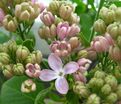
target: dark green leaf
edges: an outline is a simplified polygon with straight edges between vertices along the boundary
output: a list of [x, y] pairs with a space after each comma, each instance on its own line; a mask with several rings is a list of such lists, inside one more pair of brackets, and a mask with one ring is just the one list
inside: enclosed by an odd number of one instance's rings
[[36, 96], [38, 93], [39, 92], [43, 89], [43, 87], [42, 83], [38, 82], [40, 83], [36, 82], [37, 86], [37, 90], [35, 92], [27, 93], [29, 94], [25, 93], [22, 93], [21, 90], [21, 86], [22, 82], [26, 80], [27, 78], [28, 80], [28, 78], [24, 76], [20, 76], [18, 77], [14, 77], [9, 80], [3, 84], [1, 92], [1, 104], [33, 104], [35, 100]]
[[34, 43], [32, 39], [27, 39], [23, 42], [23, 46], [25, 46], [31, 51], [35, 50], [34, 49], [35, 44]]
[[45, 89], [41, 91], [40, 91], [35, 100], [34, 104], [45, 104], [44, 101], [44, 100], [47, 96], [51, 90], [51, 87], [50, 87], [46, 89]]
[[77, 95], [72, 91], [70, 90], [66, 96], [67, 97], [67, 101], [68, 103], [66, 104], [81, 104], [79, 103], [79, 99], [78, 95]]

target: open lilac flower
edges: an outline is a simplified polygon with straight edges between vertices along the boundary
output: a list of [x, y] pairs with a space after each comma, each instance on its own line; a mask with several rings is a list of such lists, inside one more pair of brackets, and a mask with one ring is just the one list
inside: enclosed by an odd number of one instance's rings
[[62, 94], [66, 94], [68, 92], [69, 88], [68, 82], [67, 81], [65, 77], [65, 75], [74, 73], [75, 72], [79, 69], [79, 67], [77, 63], [75, 62], [71, 62], [67, 63], [63, 68], [63, 64], [60, 58], [54, 54], [53, 53], [49, 56], [48, 61], [49, 65], [52, 70], [46, 69], [42, 70], [40, 75], [40, 79], [43, 81], [51, 81], [55, 79], [56, 79], [55, 84], [55, 86], [58, 92]]

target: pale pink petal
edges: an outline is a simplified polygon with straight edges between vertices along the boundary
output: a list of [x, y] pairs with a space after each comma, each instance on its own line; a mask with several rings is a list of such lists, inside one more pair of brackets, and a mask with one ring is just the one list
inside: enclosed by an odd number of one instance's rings
[[41, 71], [39, 78], [43, 81], [51, 81], [57, 78], [57, 76], [55, 72], [51, 70], [47, 69], [45, 69]]
[[79, 69], [79, 65], [75, 62], [70, 62], [64, 66], [64, 70], [65, 74], [71, 74], [75, 72]]
[[53, 70], [57, 72], [62, 69], [62, 62], [60, 58], [56, 55], [53, 53], [49, 56], [48, 61], [49, 65]]
[[55, 86], [58, 92], [62, 94], [67, 94], [67, 93], [69, 89], [69, 88], [67, 80], [63, 77], [58, 78], [55, 82]]

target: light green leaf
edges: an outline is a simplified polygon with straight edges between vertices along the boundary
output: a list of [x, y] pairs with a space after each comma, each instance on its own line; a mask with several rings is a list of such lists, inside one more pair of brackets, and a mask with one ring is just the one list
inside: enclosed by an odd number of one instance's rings
[[37, 86], [37, 90], [34, 92], [28, 93], [30, 94], [24, 93], [22, 93], [21, 90], [21, 86], [22, 82], [26, 80], [27, 78], [28, 80], [28, 78], [24, 76], [20, 76], [18, 77], [14, 77], [9, 80], [3, 84], [1, 92], [1, 104], [33, 104], [37, 94], [38, 94], [39, 91], [43, 89], [43, 87], [42, 83], [38, 82], [40, 83], [36, 82]]

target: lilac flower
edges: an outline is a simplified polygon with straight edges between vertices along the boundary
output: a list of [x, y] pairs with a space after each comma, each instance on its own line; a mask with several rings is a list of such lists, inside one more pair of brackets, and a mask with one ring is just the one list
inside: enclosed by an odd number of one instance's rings
[[74, 73], [75, 72], [79, 69], [79, 67], [77, 63], [75, 62], [70, 62], [63, 67], [63, 64], [60, 58], [54, 54], [53, 53], [49, 56], [48, 61], [50, 68], [52, 68], [52, 70], [46, 69], [42, 70], [40, 75], [40, 79], [43, 81], [51, 81], [55, 79], [56, 79], [55, 84], [55, 86], [58, 92], [62, 94], [66, 94], [68, 92], [69, 88], [68, 82], [67, 81], [65, 77], [65, 75]]

